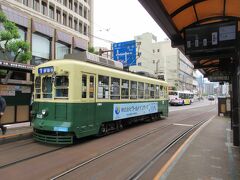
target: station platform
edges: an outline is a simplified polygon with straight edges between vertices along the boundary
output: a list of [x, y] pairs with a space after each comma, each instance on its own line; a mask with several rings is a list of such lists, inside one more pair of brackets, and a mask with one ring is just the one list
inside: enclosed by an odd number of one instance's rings
[[24, 139], [29, 138], [32, 136], [32, 127], [29, 122], [25, 122], [27, 123], [22, 123], [7, 125], [3, 125], [8, 128], [7, 129], [6, 134], [2, 135], [1, 129], [0, 132], [0, 144], [7, 143], [5, 142], [10, 142], [16, 140]]
[[230, 128], [230, 118], [216, 116], [210, 120], [206, 123], [188, 138], [185, 142], [176, 152], [172, 157], [164, 166], [158, 173], [153, 180], [161, 179], [174, 180], [178, 179], [183, 180], [223, 180], [228, 179], [235, 180], [240, 179], [240, 147], [234, 147], [232, 143], [232, 132]]

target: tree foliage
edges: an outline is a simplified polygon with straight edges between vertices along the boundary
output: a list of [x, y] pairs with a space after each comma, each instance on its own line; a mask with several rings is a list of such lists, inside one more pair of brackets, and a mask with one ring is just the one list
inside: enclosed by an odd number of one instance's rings
[[[26, 41], [19, 40], [20, 35], [19, 35], [17, 26], [12, 22], [11, 22], [8, 20], [3, 12], [0, 12], [0, 22], [3, 26], [3, 28], [0, 32], [0, 51], [3, 55], [5, 60], [12, 60], [10, 61], [25, 63], [32, 58], [31, 52], [29, 50], [30, 48], [29, 43], [25, 42]], [[10, 54], [12, 55], [11, 58], [7, 55]]]

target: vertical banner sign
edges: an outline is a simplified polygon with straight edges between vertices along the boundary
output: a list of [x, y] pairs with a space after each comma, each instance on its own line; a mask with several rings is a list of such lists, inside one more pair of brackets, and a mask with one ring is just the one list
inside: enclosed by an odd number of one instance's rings
[[113, 58], [114, 60], [122, 62], [122, 63], [124, 67], [128, 67], [131, 66], [136, 65], [136, 41], [134, 40], [130, 41], [129, 41], [117, 43], [112, 44], [113, 48]]

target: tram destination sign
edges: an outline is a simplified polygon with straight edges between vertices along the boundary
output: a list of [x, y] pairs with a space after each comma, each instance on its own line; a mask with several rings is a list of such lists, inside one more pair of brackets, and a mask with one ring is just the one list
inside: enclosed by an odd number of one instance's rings
[[201, 25], [189, 28], [186, 28], [184, 32], [185, 42], [185, 54], [188, 55], [196, 56], [213, 55], [219, 53], [231, 53], [236, 51], [237, 47], [237, 31], [238, 29], [237, 24], [238, 26], [237, 21], [229, 21], [225, 22], [222, 22], [214, 23], [203, 25]]

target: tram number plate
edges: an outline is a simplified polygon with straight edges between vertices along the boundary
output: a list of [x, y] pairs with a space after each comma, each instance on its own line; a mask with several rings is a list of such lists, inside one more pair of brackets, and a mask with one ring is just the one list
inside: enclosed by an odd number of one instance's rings
[[37, 114], [37, 118], [38, 118], [42, 119], [43, 117], [43, 115], [41, 114]]

